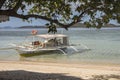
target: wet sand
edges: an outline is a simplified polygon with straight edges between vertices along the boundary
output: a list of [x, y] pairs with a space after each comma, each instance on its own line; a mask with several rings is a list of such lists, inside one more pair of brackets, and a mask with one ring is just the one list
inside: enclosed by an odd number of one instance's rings
[[[13, 78], [17, 80], [32, 80], [36, 78], [40, 78], [35, 80], [40, 80], [69, 80], [81, 80], [86, 79], [90, 80], [94, 75], [117, 75], [118, 79], [119, 78], [118, 80], [120, 80], [120, 65], [119, 64], [115, 65], [109, 64], [91, 64], [83, 63], [79, 64], [73, 63], [50, 63], [36, 62], [20, 61], [0, 61], [0, 79], [6, 80], [3, 78]], [[25, 77], [26, 76], [28, 77]]]

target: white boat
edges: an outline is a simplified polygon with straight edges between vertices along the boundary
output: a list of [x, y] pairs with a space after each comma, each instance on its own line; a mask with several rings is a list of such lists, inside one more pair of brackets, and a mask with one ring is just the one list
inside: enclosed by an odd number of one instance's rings
[[[32, 37], [32, 41], [26, 41], [20, 44], [14, 44], [15, 49], [18, 51], [21, 56], [32, 56], [46, 53], [47, 51], [47, 53], [51, 51], [58, 51], [64, 54], [67, 54], [68, 50], [68, 48], [70, 48], [75, 52], [79, 52], [79, 50], [74, 47], [75, 46], [69, 44], [69, 40], [67, 35], [61, 34], [43, 34], [39, 35], [33, 35], [28, 37]], [[87, 47], [86, 49], [88, 49]]]

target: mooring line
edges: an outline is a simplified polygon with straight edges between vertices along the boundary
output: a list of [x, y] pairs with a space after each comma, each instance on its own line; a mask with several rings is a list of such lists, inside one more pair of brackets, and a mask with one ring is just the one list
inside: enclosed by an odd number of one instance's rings
[[6, 48], [0, 48], [0, 50], [4, 50], [13, 49], [15, 47], [10, 47]]

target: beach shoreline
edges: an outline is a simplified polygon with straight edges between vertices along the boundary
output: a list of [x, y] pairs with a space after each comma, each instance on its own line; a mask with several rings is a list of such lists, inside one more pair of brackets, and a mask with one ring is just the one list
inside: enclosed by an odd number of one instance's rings
[[88, 63], [90, 64], [84, 63], [79, 64], [73, 63], [58, 63], [42, 62], [26, 61], [0, 61], [0, 71], [12, 71], [21, 70], [33, 72], [44, 73], [53, 73], [64, 74], [66, 76], [72, 76], [80, 78], [87, 79], [92, 78], [93, 75], [119, 75], [120, 77], [120, 65], [118, 64], [116, 65], [112, 64], [114, 65], [110, 64], [92, 64]]

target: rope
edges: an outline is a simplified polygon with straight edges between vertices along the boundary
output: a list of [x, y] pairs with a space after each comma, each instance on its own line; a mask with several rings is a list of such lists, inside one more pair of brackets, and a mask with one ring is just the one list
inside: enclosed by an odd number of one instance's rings
[[7, 48], [0, 48], [0, 50], [4, 50], [13, 49], [15, 47], [11, 47]]

